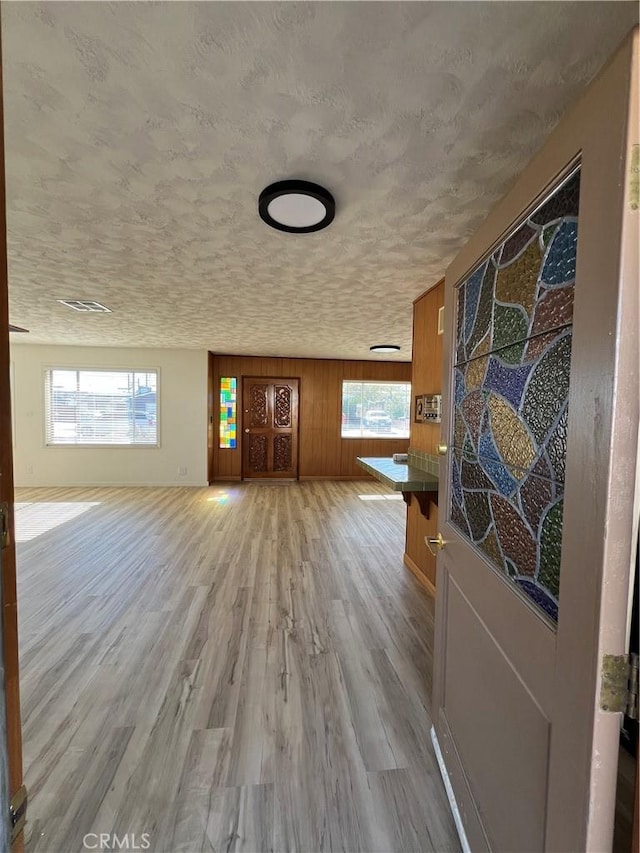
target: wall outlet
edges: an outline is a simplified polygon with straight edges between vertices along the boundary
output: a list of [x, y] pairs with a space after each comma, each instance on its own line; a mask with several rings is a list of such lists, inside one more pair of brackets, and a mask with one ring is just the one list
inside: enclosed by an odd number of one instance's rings
[[187, 467], [185, 466], [180, 466], [178, 470], [178, 474], [181, 476], [186, 476], [187, 474]]

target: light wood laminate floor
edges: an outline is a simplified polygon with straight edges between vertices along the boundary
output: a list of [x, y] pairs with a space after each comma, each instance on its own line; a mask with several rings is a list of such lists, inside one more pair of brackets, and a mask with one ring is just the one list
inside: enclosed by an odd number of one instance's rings
[[27, 851], [81, 851], [86, 833], [149, 836], [150, 851], [403, 851], [447, 851], [460, 849], [430, 741], [429, 697], [431, 689], [433, 602], [402, 564], [405, 504], [371, 482], [313, 482], [284, 484], [232, 484], [203, 489], [18, 489], [18, 572], [25, 776], [30, 795]]

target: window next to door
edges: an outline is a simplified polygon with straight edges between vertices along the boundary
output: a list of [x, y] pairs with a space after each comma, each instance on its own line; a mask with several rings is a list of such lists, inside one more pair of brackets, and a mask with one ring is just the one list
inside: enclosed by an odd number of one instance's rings
[[341, 438], [409, 438], [410, 428], [411, 384], [406, 382], [390, 382], [354, 381], [344, 380], [342, 388], [342, 415]]
[[237, 377], [220, 377], [220, 412], [219, 435], [219, 445], [220, 449], [235, 449], [237, 446]]

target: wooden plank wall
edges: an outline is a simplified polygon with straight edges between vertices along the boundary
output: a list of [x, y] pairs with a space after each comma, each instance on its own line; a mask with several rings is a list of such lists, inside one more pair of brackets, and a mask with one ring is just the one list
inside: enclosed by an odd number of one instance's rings
[[[444, 303], [444, 279], [414, 302], [413, 335], [412, 396], [430, 393], [441, 393], [442, 371], [442, 347], [443, 335], [438, 335], [438, 310]], [[424, 576], [431, 591], [435, 588], [436, 560], [429, 552], [424, 541], [425, 536], [436, 536], [438, 528], [438, 508], [434, 503], [430, 505], [429, 520], [422, 515], [416, 499], [413, 496], [407, 510], [407, 521], [405, 555], [405, 562], [415, 573]], [[412, 418], [410, 440], [410, 447], [436, 455], [440, 436], [440, 425], [431, 423], [414, 423]]]
[[220, 376], [266, 376], [300, 378], [300, 418], [299, 473], [300, 479], [350, 479], [368, 477], [355, 462], [356, 456], [389, 456], [396, 452], [407, 452], [409, 439], [341, 439], [342, 382], [347, 379], [411, 381], [411, 362], [393, 362], [275, 358], [209, 354], [210, 406], [209, 480], [240, 480], [242, 471], [242, 433], [241, 408], [239, 404], [238, 447], [234, 450], [219, 450], [218, 445], [217, 425], [219, 414], [217, 394]]

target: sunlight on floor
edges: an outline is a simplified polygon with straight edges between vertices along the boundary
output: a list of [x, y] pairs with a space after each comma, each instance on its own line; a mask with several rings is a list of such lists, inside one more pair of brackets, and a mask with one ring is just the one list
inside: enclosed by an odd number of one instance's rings
[[229, 493], [221, 489], [216, 495], [206, 498], [207, 502], [215, 502], [219, 504], [226, 504], [229, 500]]
[[384, 500], [403, 500], [402, 494], [395, 493], [386, 495], [380, 494], [374, 494], [366, 495], [364, 494], [358, 495], [359, 499], [363, 501]]
[[100, 502], [15, 502], [15, 511], [16, 543], [29, 541], [79, 516], [93, 507], [100, 505]]

